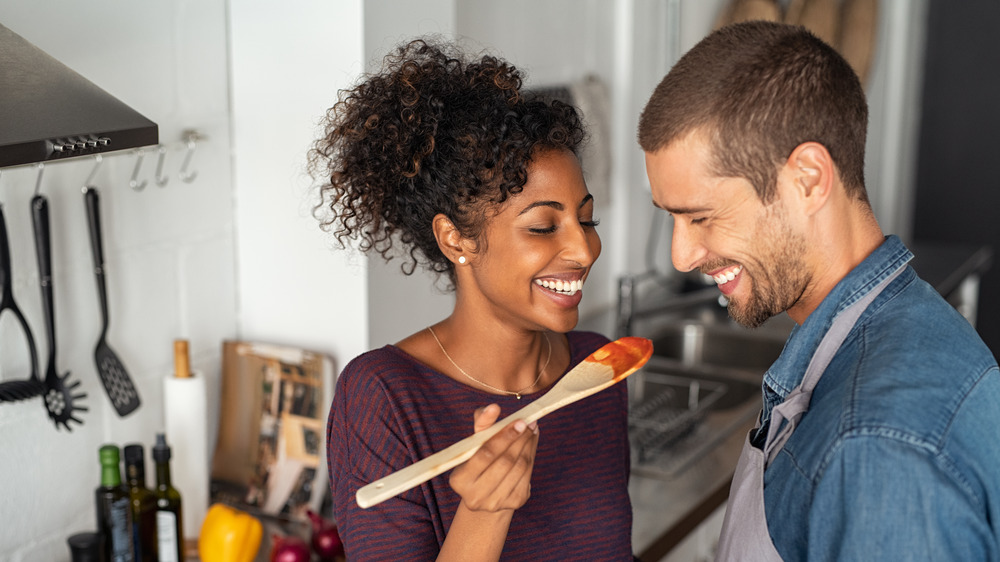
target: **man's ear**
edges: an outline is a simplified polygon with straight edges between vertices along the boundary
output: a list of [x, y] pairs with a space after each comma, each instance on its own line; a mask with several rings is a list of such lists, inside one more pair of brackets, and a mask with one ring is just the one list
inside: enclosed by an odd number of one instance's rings
[[806, 142], [799, 145], [793, 150], [785, 164], [786, 177], [791, 187], [804, 206], [804, 211], [810, 215], [818, 211], [829, 198], [836, 183], [836, 170], [833, 160], [825, 146], [817, 142]]
[[432, 219], [432, 228], [440, 250], [448, 259], [454, 263], [465, 263], [471, 256], [467, 250], [464, 238], [452, 222], [446, 215], [439, 213]]

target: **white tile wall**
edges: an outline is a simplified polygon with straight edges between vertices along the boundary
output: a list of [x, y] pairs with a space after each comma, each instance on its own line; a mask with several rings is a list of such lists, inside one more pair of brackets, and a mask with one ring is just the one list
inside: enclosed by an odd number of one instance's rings
[[[172, 339], [182, 336], [191, 340], [193, 366], [209, 374], [211, 386], [217, 385], [221, 340], [237, 336], [234, 211], [229, 134], [230, 130], [225, 1], [205, 2], [82, 4], [67, 2], [5, 4], [0, 21], [159, 124], [161, 142], [171, 144], [164, 163], [171, 180], [163, 189], [151, 182], [142, 193], [127, 186], [135, 158], [130, 152], [107, 154], [93, 181], [100, 193], [111, 324], [107, 340], [124, 363], [142, 398], [142, 407], [123, 420], [113, 411], [98, 378], [92, 354], [100, 331], [99, 310], [81, 186], [93, 167], [93, 159], [47, 164], [40, 190], [50, 199], [59, 371], [70, 371], [87, 394], [82, 425], [73, 424], [73, 431], [57, 430], [47, 418], [41, 399], [0, 405], [0, 543], [0, 561], [69, 560], [66, 538], [74, 532], [95, 529], [93, 490], [99, 482], [97, 450], [101, 444], [138, 442], [150, 447], [163, 425], [162, 378], [172, 373]], [[8, 224], [15, 275], [15, 295], [35, 334], [41, 368], [47, 353], [29, 206], [37, 176], [33, 166], [5, 169], [0, 177], [0, 199]], [[28, 361], [11, 318], [0, 318], [0, 380], [25, 376]], [[209, 137], [197, 147], [192, 164], [199, 174], [193, 183], [181, 182], [176, 175], [185, 152], [180, 133], [191, 126]], [[147, 152], [140, 175], [152, 180], [157, 155]], [[147, 481], [152, 482], [153, 467], [147, 451]]]
[[[0, 561], [69, 561], [68, 535], [95, 528], [93, 492], [99, 481], [97, 451], [101, 444], [141, 442], [147, 447], [147, 484], [152, 484], [154, 470], [148, 450], [163, 426], [162, 379], [173, 371], [172, 341], [179, 336], [190, 340], [193, 369], [207, 374], [210, 411], [217, 402], [222, 340], [240, 338], [300, 345], [331, 355], [339, 365], [366, 348], [365, 260], [334, 250], [308, 213], [308, 180], [302, 169], [318, 119], [362, 68], [361, 1], [280, 3], [249, 0], [179, 0], [162, 3], [81, 3], [57, 0], [43, 3], [6, 3], [0, 12], [2, 23], [159, 124], [161, 141], [170, 147], [163, 167], [170, 180], [162, 189], [151, 182], [139, 193], [127, 186], [136, 157], [129, 152], [106, 156], [93, 182], [100, 190], [111, 321], [108, 341], [130, 373], [144, 404], [124, 420], [115, 414], [99, 382], [92, 356], [101, 325], [81, 187], [93, 165], [92, 159], [46, 165], [41, 186], [51, 203], [59, 368], [82, 381], [89, 410], [71, 433], [56, 430], [47, 418], [40, 399], [0, 406]], [[46, 351], [29, 210], [36, 174], [33, 167], [18, 167], [0, 174], [0, 197], [11, 234], [16, 297], [34, 330], [43, 366]], [[28, 360], [12, 320], [0, 317], [0, 380], [24, 376]], [[187, 184], [176, 177], [187, 148], [179, 141], [187, 128], [195, 128], [207, 138], [198, 144], [191, 164], [198, 178]], [[152, 181], [157, 153], [146, 151], [141, 176]], [[214, 436], [216, 420], [206, 420], [207, 430]]]

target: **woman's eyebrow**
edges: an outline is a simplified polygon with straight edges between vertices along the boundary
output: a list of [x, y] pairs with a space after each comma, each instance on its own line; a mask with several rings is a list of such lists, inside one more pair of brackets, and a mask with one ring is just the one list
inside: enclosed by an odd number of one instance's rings
[[555, 201], [535, 201], [527, 206], [518, 213], [518, 216], [522, 215], [535, 208], [540, 207], [550, 207], [560, 211], [564, 209], [562, 203]]
[[[560, 211], [564, 210], [563, 204], [557, 201], [536, 201], [527, 206], [518, 213], [518, 216], [522, 215], [534, 208], [541, 207], [550, 207]], [[589, 201], [593, 200], [593, 195], [588, 193], [583, 199], [578, 207], [581, 208], [586, 205]]]

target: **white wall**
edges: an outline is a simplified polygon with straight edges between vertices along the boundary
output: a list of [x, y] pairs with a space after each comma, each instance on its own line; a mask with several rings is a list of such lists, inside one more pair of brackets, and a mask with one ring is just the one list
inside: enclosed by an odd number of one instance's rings
[[333, 356], [337, 370], [367, 347], [366, 261], [334, 247], [334, 240], [321, 231], [311, 213], [314, 192], [305, 169], [307, 151], [320, 130], [319, 123], [326, 110], [335, 103], [338, 90], [347, 87], [363, 69], [362, 13], [360, 0], [329, 2], [306, 0], [277, 3], [260, 0], [244, 0], [230, 4], [234, 181], [237, 231], [240, 330], [242, 338], [306, 347]]
[[[102, 443], [144, 443], [148, 449], [163, 426], [162, 378], [172, 372], [172, 339], [190, 338], [193, 366], [209, 375], [210, 404], [216, 404], [221, 341], [239, 337], [300, 345], [331, 354], [339, 365], [365, 348], [365, 262], [335, 250], [309, 214], [304, 158], [319, 119], [341, 89], [362, 70], [361, 1], [272, 3], [216, 0], [180, 0], [163, 3], [81, 3], [66, 1], [6, 4], [0, 10], [0, 21], [159, 124], [161, 141], [170, 145], [164, 169], [173, 176], [163, 189], [151, 184], [138, 194], [127, 187], [134, 159], [130, 153], [106, 155], [94, 182], [101, 192], [112, 323], [108, 341], [124, 362], [144, 402], [126, 419], [117, 418], [98, 381], [92, 353], [99, 333], [99, 314], [80, 186], [93, 167], [91, 159], [46, 165], [41, 189], [51, 200], [59, 367], [81, 381], [89, 411], [71, 433], [54, 429], [39, 399], [0, 406], [0, 561], [70, 560], [66, 537], [95, 528], [93, 491], [99, 483], [98, 448]], [[12, 240], [15, 297], [33, 328], [43, 366], [46, 351], [28, 202], [33, 194], [36, 170], [25, 167], [4, 170], [0, 178], [0, 195]], [[0, 381], [26, 375], [27, 358], [12, 320], [0, 318]], [[187, 127], [197, 129], [208, 138], [199, 144], [192, 163], [199, 176], [188, 185], [175, 177], [185, 152], [180, 136]], [[147, 153], [141, 175], [151, 177], [156, 163], [155, 154]], [[147, 482], [152, 484], [152, 464], [147, 451]], [[213, 435], [216, 423], [206, 420]]]
[[[190, 339], [193, 366], [217, 382], [221, 340], [236, 335], [236, 288], [227, 78], [226, 9], [224, 0], [179, 0], [171, 2], [82, 3], [58, 0], [50, 2], [6, 2], [0, 10], [1, 22], [159, 124], [161, 141], [172, 145], [164, 163], [171, 180], [163, 189], [151, 183], [140, 193], [127, 186], [135, 159], [129, 152], [106, 156], [93, 184], [100, 189], [111, 322], [108, 342], [123, 361], [143, 400], [139, 409], [122, 420], [111, 407], [96, 372], [92, 353], [101, 329], [81, 186], [92, 168], [93, 159], [46, 165], [41, 190], [50, 200], [59, 369], [81, 381], [89, 412], [82, 412], [83, 425], [73, 425], [73, 431], [57, 430], [47, 418], [41, 398], [0, 406], [0, 561], [69, 560], [66, 538], [72, 533], [96, 528], [93, 491], [99, 483], [98, 449], [102, 443], [143, 443], [148, 449], [163, 426], [162, 378], [172, 372], [172, 340], [180, 336]], [[32, 326], [43, 367], [47, 353], [29, 208], [37, 173], [32, 167], [5, 169], [0, 177], [0, 196], [11, 237], [16, 298]], [[26, 373], [23, 341], [7, 312], [0, 323], [0, 379], [22, 378]], [[185, 128], [196, 128], [207, 137], [193, 156], [196, 181], [187, 184], [176, 177], [185, 149], [177, 145]], [[140, 174], [150, 180], [156, 164], [155, 155], [147, 154]], [[152, 462], [147, 451], [147, 480], [152, 480]]]

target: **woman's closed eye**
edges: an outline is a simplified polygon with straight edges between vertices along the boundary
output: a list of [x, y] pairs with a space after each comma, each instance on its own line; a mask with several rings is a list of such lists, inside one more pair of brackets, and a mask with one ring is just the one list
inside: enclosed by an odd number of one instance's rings
[[[536, 234], [541, 235], [554, 233], [558, 228], [558, 226], [554, 224], [547, 226], [540, 226], [530, 227], [529, 230], [532, 234]], [[598, 226], [600, 222], [598, 219], [591, 219], [587, 220], [580, 220], [579, 223], [583, 228], [594, 228]]]

